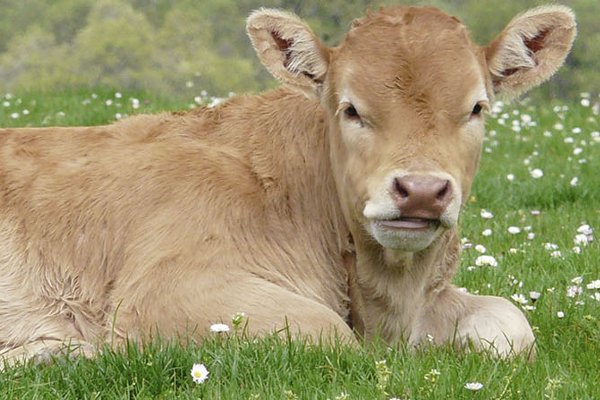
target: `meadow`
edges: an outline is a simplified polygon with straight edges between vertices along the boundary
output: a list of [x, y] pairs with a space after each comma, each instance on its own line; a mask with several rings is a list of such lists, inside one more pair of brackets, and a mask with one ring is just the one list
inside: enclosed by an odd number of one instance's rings
[[[468, 292], [504, 296], [522, 307], [537, 336], [537, 358], [533, 363], [523, 359], [499, 360], [484, 354], [458, 353], [449, 347], [427, 348], [414, 352], [403, 346], [391, 348], [382, 343], [370, 343], [361, 348], [315, 345], [274, 337], [254, 341], [235, 334], [233, 320], [229, 332], [214, 332], [212, 339], [201, 344], [179, 345], [158, 340], [139, 348], [133, 345], [120, 354], [106, 348], [95, 360], [60, 358], [49, 366], [21, 365], [0, 373], [0, 399], [9, 399], [371, 399], [600, 399], [598, 367], [600, 352], [600, 246], [595, 234], [600, 228], [600, 98], [584, 93], [572, 102], [534, 103], [526, 99], [510, 105], [496, 102], [487, 119], [488, 134], [485, 141], [480, 171], [461, 221], [463, 253], [455, 284]], [[146, 93], [98, 89], [47, 93], [27, 92], [0, 95], [0, 127], [105, 124], [132, 114], [184, 109], [217, 102], [204, 92], [181, 102]], [[203, 364], [208, 372], [206, 379], [192, 380], [192, 365]]]

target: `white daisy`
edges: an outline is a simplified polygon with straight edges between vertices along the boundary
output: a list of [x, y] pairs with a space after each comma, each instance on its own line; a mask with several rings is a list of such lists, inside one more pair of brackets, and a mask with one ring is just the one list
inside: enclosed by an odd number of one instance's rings
[[562, 257], [562, 253], [559, 251], [554, 251], [549, 255], [553, 258], [560, 258]]
[[566, 292], [567, 297], [572, 298], [582, 294], [583, 290], [584, 289], [580, 286], [574, 285], [573, 286], [569, 286], [567, 289], [567, 294]]
[[524, 295], [519, 293], [511, 295], [511, 299], [517, 303], [523, 305], [528, 303], [528, 301]]
[[583, 234], [588, 235], [592, 235], [593, 233], [593, 229], [587, 224], [582, 224], [579, 228], [578, 226], [577, 232]]
[[534, 301], [540, 298], [541, 294], [540, 292], [534, 291], [530, 291], [529, 293], [529, 297]]
[[475, 250], [480, 253], [486, 253], [487, 249], [483, 245], [479, 244], [475, 246]]
[[577, 245], [581, 245], [586, 246], [589, 244], [588, 236], [584, 234], [577, 234], [574, 239], [574, 243]]
[[464, 387], [467, 389], [473, 391], [477, 391], [483, 388], [483, 384], [479, 382], [469, 382], [464, 385]]
[[490, 212], [484, 209], [483, 208], [480, 212], [480, 216], [485, 219], [489, 219], [493, 218], [493, 214]]
[[595, 280], [586, 285], [587, 290], [588, 289], [600, 289], [600, 280]]
[[543, 177], [544, 174], [542, 170], [538, 168], [531, 170], [530, 173], [531, 177], [535, 179], [539, 179], [539, 178]]
[[230, 330], [229, 326], [225, 324], [219, 323], [217, 323], [210, 326], [210, 331], [216, 333], [222, 333], [229, 332]]
[[521, 229], [518, 227], [514, 226], [510, 226], [508, 229], [508, 233], [513, 234], [517, 234], [521, 232]]
[[476, 258], [475, 263], [477, 266], [484, 266], [497, 267], [498, 263], [496, 259], [492, 256], [487, 255], [483, 255]]
[[204, 364], [194, 364], [192, 369], [191, 371], [191, 375], [193, 379], [194, 382], [199, 384], [202, 383], [208, 378], [209, 372], [205, 366]]

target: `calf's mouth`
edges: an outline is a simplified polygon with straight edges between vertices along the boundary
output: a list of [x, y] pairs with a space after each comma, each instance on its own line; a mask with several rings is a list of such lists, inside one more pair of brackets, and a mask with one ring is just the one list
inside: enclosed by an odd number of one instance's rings
[[396, 219], [382, 220], [376, 222], [381, 228], [393, 230], [428, 230], [433, 228], [437, 228], [440, 224], [440, 219], [432, 219], [416, 217], [401, 217]]

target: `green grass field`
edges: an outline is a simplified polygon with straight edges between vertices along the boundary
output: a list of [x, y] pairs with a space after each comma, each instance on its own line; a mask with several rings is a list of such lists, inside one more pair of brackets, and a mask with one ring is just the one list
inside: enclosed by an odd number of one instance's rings
[[[600, 353], [600, 244], [594, 235], [600, 228], [600, 141], [597, 98], [582, 97], [580, 101], [567, 104], [540, 104], [496, 105], [488, 120], [488, 130], [480, 172], [474, 184], [472, 196], [462, 218], [463, 256], [455, 283], [473, 293], [492, 294], [510, 298], [522, 306], [537, 335], [537, 359], [532, 363], [519, 359], [504, 362], [481, 354], [459, 354], [449, 348], [427, 349], [416, 353], [375, 343], [361, 349], [316, 346], [275, 338], [253, 341], [221, 333], [201, 345], [185, 346], [157, 342], [145, 345], [143, 353], [133, 346], [122, 354], [107, 350], [94, 360], [60, 359], [50, 366], [19, 366], [0, 373], [0, 399], [172, 399], [471, 399], [600, 399], [598, 365]], [[94, 93], [84, 90], [61, 93], [24, 93], [0, 96], [0, 126], [87, 125], [105, 123], [136, 113], [186, 109], [198, 102], [211, 102], [206, 96], [179, 103], [146, 94], [99, 90]], [[193, 382], [190, 372], [194, 363], [204, 363], [210, 374], [202, 384]], [[482, 265], [481, 255], [493, 256], [498, 266]], [[478, 391], [465, 388], [466, 383], [482, 383]]]

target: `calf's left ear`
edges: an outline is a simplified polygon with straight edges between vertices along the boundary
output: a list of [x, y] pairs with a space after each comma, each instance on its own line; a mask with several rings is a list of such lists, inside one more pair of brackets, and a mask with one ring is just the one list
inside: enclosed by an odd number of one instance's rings
[[247, 32], [260, 60], [273, 76], [282, 83], [294, 87], [311, 96], [315, 96], [327, 72], [329, 60], [329, 49], [323, 45], [306, 24], [298, 17], [293, 14], [274, 9], [261, 9], [252, 13], [247, 21]]
[[485, 48], [485, 54], [491, 75], [495, 93], [507, 98], [513, 98], [540, 84], [552, 76], [563, 63], [569, 52], [576, 35], [576, 23], [574, 14], [568, 7], [557, 5], [536, 8], [519, 15], [512, 20], [500, 35]]

